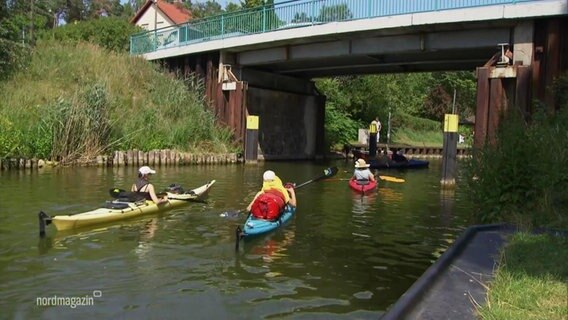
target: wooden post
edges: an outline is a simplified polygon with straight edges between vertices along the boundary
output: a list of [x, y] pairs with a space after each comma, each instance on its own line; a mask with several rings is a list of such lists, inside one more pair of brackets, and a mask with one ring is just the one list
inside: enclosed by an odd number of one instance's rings
[[477, 91], [476, 114], [474, 136], [474, 147], [481, 148], [485, 143], [487, 136], [487, 123], [489, 115], [489, 81], [490, 67], [477, 68]]
[[256, 162], [258, 159], [258, 138], [259, 120], [259, 116], [249, 115], [247, 118], [246, 130], [245, 145], [245, 162], [251, 161]]
[[442, 176], [441, 183], [443, 187], [451, 187], [455, 186], [455, 177], [456, 159], [458, 135], [458, 115], [452, 114], [446, 114], [444, 122], [443, 160], [442, 171]]
[[369, 159], [372, 159], [376, 157], [377, 151], [377, 130], [378, 132], [377, 124], [375, 120], [373, 120], [370, 125], [369, 128], [369, 142], [368, 140], [369, 148]]

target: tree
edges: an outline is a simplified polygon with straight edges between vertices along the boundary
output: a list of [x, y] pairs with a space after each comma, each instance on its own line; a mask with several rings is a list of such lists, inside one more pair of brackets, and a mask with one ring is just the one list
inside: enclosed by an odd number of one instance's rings
[[242, 8], [239, 5], [231, 2], [226, 5], [225, 10], [227, 12], [234, 12], [239, 10]]
[[352, 19], [353, 15], [349, 8], [348, 8], [347, 4], [340, 4], [336, 5], [329, 6], [325, 5], [321, 8], [317, 21], [322, 22], [339, 21]]
[[214, 1], [209, 0], [206, 2], [190, 3], [189, 8], [192, 14], [195, 19], [199, 19], [220, 14], [224, 12], [220, 4]]
[[102, 19], [95, 19], [66, 25], [55, 29], [51, 35], [55, 40], [76, 43], [74, 42], [87, 41], [108, 49], [119, 52], [127, 52], [129, 49], [129, 36], [140, 31], [139, 27], [131, 25], [127, 20], [119, 17], [109, 17]]
[[452, 98], [445, 90], [441, 85], [437, 85], [431, 92], [425, 102], [423, 110], [422, 115], [427, 118], [438, 121], [442, 121], [445, 114], [451, 111], [452, 103]]
[[241, 1], [243, 0], [240, 1], [242, 9], [243, 8], [253, 8], [265, 5], [272, 5], [274, 4], [274, 0], [247, 0]]
[[467, 117], [475, 114], [476, 98], [476, 90], [477, 86], [475, 76], [473, 72], [465, 71], [461, 71], [457, 72], [443, 72], [433, 73], [434, 83], [443, 87], [444, 91], [453, 97], [454, 89], [456, 92], [456, 108], [459, 115], [463, 117]]
[[291, 21], [291, 23], [296, 23], [311, 22], [312, 20], [312, 18], [308, 16], [305, 12], [301, 12], [303, 13], [295, 13], [294, 17]]
[[82, 0], [67, 0], [65, 14], [65, 20], [67, 23], [71, 23], [76, 21], [80, 21], [84, 20], [86, 16], [85, 13], [85, 8], [84, 4]]

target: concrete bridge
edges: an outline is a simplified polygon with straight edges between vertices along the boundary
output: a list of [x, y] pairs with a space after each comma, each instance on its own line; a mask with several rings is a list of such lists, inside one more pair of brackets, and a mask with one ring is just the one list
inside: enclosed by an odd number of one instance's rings
[[[568, 68], [568, 34], [561, 30], [568, 30], [568, 0], [562, 0], [337, 0], [293, 1], [226, 14], [167, 28], [142, 33], [131, 37], [131, 53], [148, 59], [161, 61], [171, 69], [185, 74], [194, 73], [205, 79], [207, 93], [218, 119], [234, 129], [236, 138], [243, 142], [246, 159], [311, 159], [324, 154], [324, 116], [325, 98], [318, 93], [311, 78], [338, 75], [463, 70], [477, 70], [478, 87], [475, 143], [480, 144], [492, 138], [502, 113], [508, 108], [517, 107], [527, 114], [531, 114], [530, 101], [536, 98], [554, 108], [552, 97], [547, 91], [554, 78]], [[508, 44], [501, 53], [498, 44]]]

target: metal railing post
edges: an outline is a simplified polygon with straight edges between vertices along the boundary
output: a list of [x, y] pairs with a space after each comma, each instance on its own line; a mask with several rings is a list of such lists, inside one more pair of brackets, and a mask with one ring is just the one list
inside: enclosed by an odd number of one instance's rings
[[315, 14], [315, 0], [313, 0], [312, 3], [310, 17], [312, 25], [314, 24]]
[[225, 31], [224, 24], [224, 15], [221, 15], [221, 37], [224, 38], [224, 29]]
[[153, 51], [156, 51], [157, 49], [157, 31], [158, 30], [154, 29], [154, 44], [153, 42], [154, 46]]
[[266, 32], [266, 5], [263, 5], [263, 10], [262, 25], [263, 23], [262, 27], [262, 31], [263, 33]]

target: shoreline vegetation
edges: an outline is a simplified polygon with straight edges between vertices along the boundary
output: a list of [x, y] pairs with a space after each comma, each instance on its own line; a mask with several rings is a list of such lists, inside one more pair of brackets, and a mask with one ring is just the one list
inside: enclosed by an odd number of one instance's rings
[[238, 153], [241, 148], [233, 143], [230, 129], [217, 124], [205, 98], [202, 81], [191, 77], [183, 79], [163, 72], [156, 65], [137, 57], [132, 57], [125, 53], [117, 53], [86, 43], [71, 44], [40, 40], [33, 49], [29, 65], [15, 74], [11, 79], [0, 82], [0, 158], [40, 158], [58, 161], [63, 164], [81, 164], [102, 154], [110, 154], [116, 150], [127, 150], [136, 149], [144, 151], [159, 149], [175, 149], [193, 153]]
[[[493, 281], [488, 285], [486, 301], [476, 308], [478, 319], [504, 320], [519, 319], [566, 319], [567, 311], [566, 301], [568, 289], [568, 239], [566, 235], [568, 227], [568, 156], [568, 72], [557, 79], [554, 90], [559, 108], [553, 112], [540, 103], [535, 103], [535, 110], [529, 122], [518, 109], [512, 109], [503, 119], [494, 144], [486, 144], [481, 150], [474, 150], [473, 156], [467, 163], [466, 183], [467, 193], [475, 207], [472, 223], [506, 223], [516, 226], [520, 231], [510, 236], [498, 259]], [[560, 230], [557, 235], [533, 233], [539, 229]]]
[[568, 311], [566, 303], [568, 286], [568, 269], [565, 264], [568, 259], [568, 240], [565, 236], [557, 236], [549, 234], [532, 234], [520, 232], [512, 235], [501, 254], [497, 272], [489, 288], [486, 302], [477, 308], [479, 319], [510, 320], [565, 320]]

